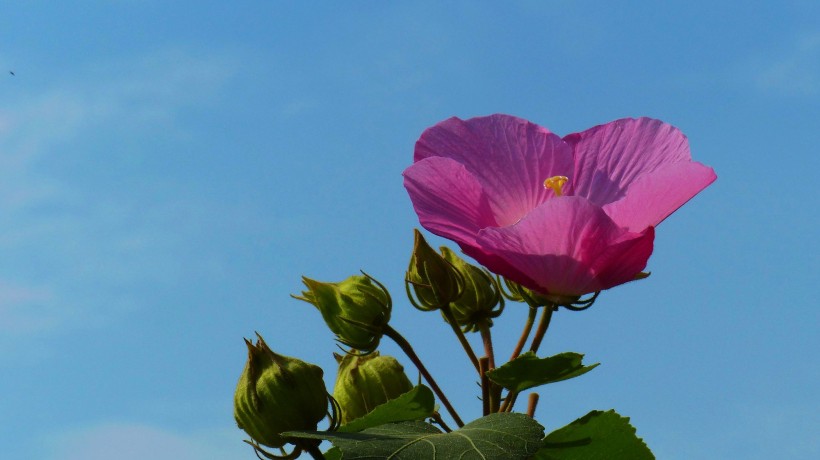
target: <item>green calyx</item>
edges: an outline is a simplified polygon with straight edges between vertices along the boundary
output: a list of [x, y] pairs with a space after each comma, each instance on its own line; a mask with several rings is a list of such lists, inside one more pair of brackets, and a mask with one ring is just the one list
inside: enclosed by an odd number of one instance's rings
[[405, 393], [413, 388], [412, 384], [401, 365], [395, 358], [375, 352], [366, 356], [348, 354], [344, 356], [335, 355], [339, 365], [336, 381], [333, 394], [341, 409], [341, 423], [345, 424], [369, 413], [376, 407]]
[[[578, 311], [584, 310], [592, 306], [597, 298], [601, 291], [596, 292], [592, 295], [584, 299], [579, 296], [571, 296], [552, 294], [545, 294], [525, 287], [519, 284], [505, 278], [504, 283], [508, 291], [501, 291], [501, 294], [509, 300], [527, 303], [531, 308], [546, 307], [557, 309], [563, 307], [569, 310]], [[636, 276], [635, 280], [646, 278], [650, 274], [641, 272]]]
[[441, 247], [440, 251], [444, 259], [457, 269], [464, 281], [463, 294], [456, 300], [451, 302], [450, 307], [453, 317], [457, 324], [463, 328], [465, 332], [471, 331], [475, 332], [482, 325], [491, 326], [493, 318], [498, 317], [504, 310], [504, 300], [497, 282], [488, 271], [466, 262], [447, 247]]
[[563, 297], [560, 298], [546, 294], [543, 294], [523, 286], [504, 277], [504, 283], [508, 291], [509, 292], [502, 292], [503, 295], [510, 300], [520, 302], [525, 302], [531, 307], [535, 308], [550, 305], [554, 305], [556, 300], [570, 300], [577, 299], [577, 297], [563, 299]]
[[318, 424], [327, 415], [329, 398], [323, 382], [323, 372], [321, 368], [294, 358], [276, 354], [267, 345], [259, 335], [255, 345], [249, 340], [245, 339], [248, 349], [248, 360], [237, 385], [234, 401], [234, 416], [239, 428], [243, 429], [256, 443], [272, 447], [283, 447], [289, 440], [281, 436], [282, 432], [301, 430], [315, 430]]
[[370, 353], [377, 348], [391, 315], [392, 301], [388, 292], [382, 284], [366, 274], [363, 276], [352, 276], [339, 283], [319, 282], [303, 276], [303, 282], [308, 289], [299, 296], [294, 297], [314, 305], [320, 312], [329, 329], [336, 335], [338, 341], [350, 347], [365, 353]]
[[[447, 306], [461, 297], [464, 286], [464, 280], [458, 270], [428, 244], [417, 228], [414, 232], [415, 237], [413, 251], [405, 281], [408, 296], [415, 307], [423, 311], [431, 311], [440, 309]], [[415, 299], [411, 293], [415, 293]]]

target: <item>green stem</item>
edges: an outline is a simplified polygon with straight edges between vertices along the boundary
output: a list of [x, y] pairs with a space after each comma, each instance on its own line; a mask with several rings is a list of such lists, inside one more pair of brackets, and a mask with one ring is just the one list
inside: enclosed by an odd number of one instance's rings
[[468, 357], [474, 366], [477, 372], [480, 372], [479, 360], [456, 321], [449, 306], [440, 308], [442, 312], [458, 339], [465, 351]]
[[414, 364], [448, 411], [453, 419], [459, 427], [463, 427], [464, 423], [455, 410], [443, 392], [424, 365], [407, 340], [399, 333], [389, 325], [385, 325], [383, 330], [385, 335], [393, 340], [404, 352]]
[[555, 308], [552, 304], [544, 305], [544, 311], [539, 322], [539, 325], [535, 333], [530, 349], [530, 351], [536, 353], [541, 343], [548, 328]]
[[518, 357], [526, 342], [532, 329], [535, 319], [537, 313], [537, 309], [530, 305], [528, 316], [523, 330], [520, 338], [510, 358], [510, 362], [511, 361]]

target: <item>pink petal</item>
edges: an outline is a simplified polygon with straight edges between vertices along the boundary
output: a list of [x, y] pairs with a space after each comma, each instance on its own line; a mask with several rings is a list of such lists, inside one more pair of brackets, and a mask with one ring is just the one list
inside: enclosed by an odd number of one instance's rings
[[501, 228], [487, 228], [480, 231], [478, 241], [484, 250], [500, 257], [519, 272], [528, 274], [535, 286], [505, 273], [501, 274], [529, 287], [548, 293], [562, 295], [581, 295], [609, 288], [631, 280], [645, 267], [653, 248], [654, 230], [651, 226], [641, 233], [633, 233], [619, 227], [598, 207], [581, 197], [561, 197], [548, 200], [515, 225]]
[[415, 161], [433, 157], [443, 157], [450, 158], [464, 165], [481, 184], [497, 223], [501, 226], [513, 224], [553, 194], [542, 186], [545, 179], [558, 175], [571, 177], [573, 173], [573, 162], [570, 149], [559, 137], [546, 129], [522, 119], [505, 115], [493, 115], [465, 120], [453, 117], [427, 129], [416, 143]]
[[476, 237], [480, 228], [496, 225], [492, 212], [479, 182], [465, 166], [452, 159], [439, 157], [432, 157], [414, 163], [403, 172], [404, 183], [422, 226], [433, 233], [469, 247], [477, 247]]
[[432, 233], [455, 241], [465, 253], [495, 273], [514, 273], [517, 279], [530, 280], [527, 276], [512, 267], [504, 260], [483, 250], [476, 242], [478, 231], [482, 228], [496, 225], [493, 214], [477, 180], [464, 166], [449, 158], [431, 157], [417, 162], [404, 171], [404, 183], [422, 226]]
[[474, 259], [480, 264], [495, 274], [499, 274], [522, 285], [533, 287], [538, 285], [532, 278], [517, 268], [511, 265], [504, 259], [495, 254], [489, 253], [482, 248], [460, 245], [463, 252]]
[[639, 231], [649, 226], [656, 226], [666, 218], [710, 184], [717, 179], [713, 169], [696, 162], [682, 162], [664, 165], [653, 172], [640, 177], [627, 188], [625, 197], [619, 200], [604, 206], [604, 211], [619, 225], [633, 231]]
[[563, 139], [574, 149], [576, 177], [569, 184], [571, 194], [585, 197], [595, 204], [602, 206], [620, 199], [624, 196], [631, 182], [643, 175], [650, 173], [669, 163], [690, 162], [691, 158], [687, 138], [676, 128], [658, 120], [647, 118], [621, 119], [578, 133], [568, 135]]

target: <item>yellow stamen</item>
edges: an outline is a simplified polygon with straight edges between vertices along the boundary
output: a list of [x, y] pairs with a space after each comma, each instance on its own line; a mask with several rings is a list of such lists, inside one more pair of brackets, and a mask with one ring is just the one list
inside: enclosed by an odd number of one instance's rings
[[553, 190], [556, 196], [562, 196], [562, 189], [564, 185], [569, 181], [568, 177], [564, 176], [554, 176], [549, 178], [544, 181], [544, 187]]

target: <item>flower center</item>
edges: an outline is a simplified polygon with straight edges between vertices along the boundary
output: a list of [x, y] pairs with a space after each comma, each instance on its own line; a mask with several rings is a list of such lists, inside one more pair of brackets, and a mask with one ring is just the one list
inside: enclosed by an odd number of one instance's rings
[[563, 195], [562, 189], [564, 185], [569, 181], [568, 177], [564, 176], [554, 176], [549, 178], [544, 181], [544, 187], [548, 189], [552, 189], [557, 197]]

